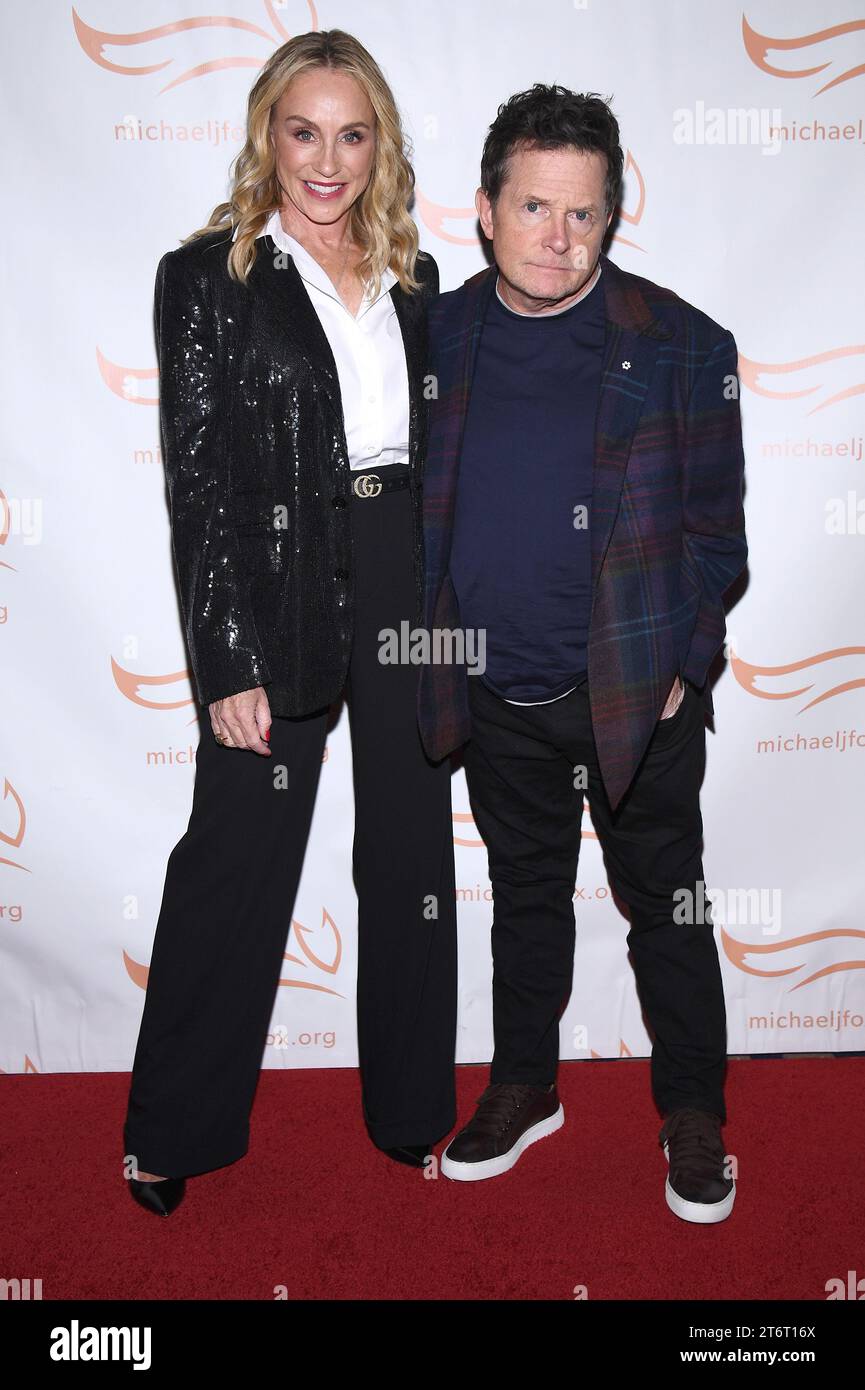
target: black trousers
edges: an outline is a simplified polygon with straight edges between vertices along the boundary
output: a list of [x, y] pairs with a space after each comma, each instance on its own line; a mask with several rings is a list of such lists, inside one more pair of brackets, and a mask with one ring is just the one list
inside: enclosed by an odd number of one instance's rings
[[701, 896], [702, 822], [698, 799], [705, 766], [705, 729], [700, 694], [689, 682], [677, 713], [659, 723], [626, 797], [613, 815], [600, 779], [585, 680], [569, 695], [546, 705], [522, 708], [503, 701], [474, 676], [469, 678], [473, 734], [466, 748], [465, 768], [473, 816], [487, 847], [494, 902], [492, 937], [495, 1048], [490, 1081], [550, 1084], [557, 1074], [560, 1016], [572, 986], [575, 943], [574, 897], [585, 786], [611, 886], [629, 912], [628, 938], [641, 1004], [654, 1036], [651, 1066], [653, 1095], [662, 1115], [682, 1105], [709, 1110], [726, 1119], [722, 1087], [726, 1060], [726, 1015], [719, 961], [707, 901], [703, 915], [707, 924], [677, 922], [673, 894], [681, 888]]
[[[248, 1150], [249, 1118], [274, 1003], [317, 790], [328, 721], [327, 709], [298, 719], [273, 717], [269, 757], [216, 744], [206, 708], [201, 714], [192, 809], [187, 829], [168, 860], [124, 1128], [124, 1154], [134, 1156], [136, 1169], [170, 1177], [207, 1171], [236, 1161]], [[379, 632], [413, 616], [414, 593], [410, 496], [406, 489], [351, 501], [356, 597], [355, 632], [346, 692], [351, 730], [355, 808], [353, 867], [358, 899], [357, 1030], [364, 1113], [370, 1136], [379, 1147], [435, 1142], [455, 1124], [456, 920], [449, 762], [430, 764], [420, 743], [415, 706], [419, 666], [381, 663]], [[277, 764], [285, 768], [279, 788], [273, 782]]]

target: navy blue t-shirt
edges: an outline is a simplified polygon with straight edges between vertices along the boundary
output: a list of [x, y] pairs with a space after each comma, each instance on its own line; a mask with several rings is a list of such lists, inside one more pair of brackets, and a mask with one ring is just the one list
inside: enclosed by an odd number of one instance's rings
[[594, 436], [605, 332], [603, 274], [586, 296], [563, 312], [528, 316], [512, 312], [493, 292], [482, 328], [461, 452], [450, 568], [463, 628], [486, 630], [485, 683], [503, 698], [531, 703], [563, 695], [584, 676], [591, 600], [590, 513], [594, 455]]

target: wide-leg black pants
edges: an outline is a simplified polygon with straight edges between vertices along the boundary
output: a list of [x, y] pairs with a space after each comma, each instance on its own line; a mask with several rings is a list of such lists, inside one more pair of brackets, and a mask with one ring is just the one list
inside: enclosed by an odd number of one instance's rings
[[[124, 1134], [124, 1156], [134, 1156], [134, 1168], [173, 1178], [232, 1164], [247, 1152], [250, 1117], [311, 821], [327, 729], [327, 709], [298, 719], [273, 717], [269, 757], [217, 745], [204, 708], [189, 826], [169, 856], [132, 1076]], [[352, 743], [355, 816], [353, 864], [358, 900], [357, 1030], [364, 1114], [372, 1141], [381, 1147], [436, 1141], [455, 1124], [456, 920], [449, 762], [430, 764], [421, 746], [416, 717], [417, 665], [382, 663], [379, 633], [411, 617], [415, 606], [410, 493], [405, 489], [351, 501], [356, 597], [354, 641], [346, 690]]]

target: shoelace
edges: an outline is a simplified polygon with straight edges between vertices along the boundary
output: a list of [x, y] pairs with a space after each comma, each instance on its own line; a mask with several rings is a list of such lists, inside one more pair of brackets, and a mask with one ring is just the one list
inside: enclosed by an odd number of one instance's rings
[[676, 1164], [683, 1174], [699, 1176], [715, 1175], [723, 1168], [725, 1157], [719, 1133], [719, 1120], [706, 1112], [690, 1109], [685, 1109], [676, 1113], [663, 1129], [661, 1143], [666, 1139], [669, 1145], [671, 1161], [675, 1153]]
[[466, 1128], [476, 1133], [499, 1135], [505, 1132], [514, 1119], [519, 1110], [543, 1088], [531, 1085], [499, 1083], [487, 1088], [477, 1102], [479, 1107], [475, 1115]]

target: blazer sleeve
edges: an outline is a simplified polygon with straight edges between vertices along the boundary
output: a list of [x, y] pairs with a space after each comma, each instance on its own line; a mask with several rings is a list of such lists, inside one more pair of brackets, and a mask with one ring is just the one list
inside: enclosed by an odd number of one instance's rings
[[696, 622], [682, 674], [698, 686], [704, 685], [711, 661], [723, 643], [726, 625], [722, 596], [745, 567], [747, 556], [743, 502], [744, 463], [737, 370], [738, 353], [733, 335], [728, 330], [707, 357], [696, 378], [689, 401], [683, 484], [683, 546], [701, 590]]
[[172, 251], [164, 254], [157, 268], [155, 291], [155, 326], [159, 375], [159, 408], [164, 465], [167, 477], [172, 542], [180, 600], [197, 699], [201, 705], [267, 683], [271, 677], [251, 613], [232, 517], [226, 441], [230, 386], [225, 376], [224, 326], [216, 317], [205, 271], [191, 263], [191, 258]]

